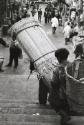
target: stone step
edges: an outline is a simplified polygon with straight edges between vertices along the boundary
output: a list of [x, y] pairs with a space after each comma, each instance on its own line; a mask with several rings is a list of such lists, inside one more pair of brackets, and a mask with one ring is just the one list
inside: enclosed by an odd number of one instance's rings
[[[37, 93], [38, 96], [38, 91], [37, 87], [38, 85], [39, 84], [35, 83], [34, 78], [32, 80], [32, 76], [27, 82], [27, 75], [0, 75], [0, 125], [60, 125], [60, 116], [58, 116], [54, 110], [53, 111], [49, 105], [44, 106], [42, 105], [36, 104], [37, 98], [38, 97], [34, 97]], [[72, 116], [71, 119], [71, 125], [84, 125], [84, 117], [82, 116]], [[34, 99], [31, 102], [30, 99], [32, 96]], [[16, 97], [13, 96], [17, 95], [16, 96]]]
[[31, 76], [28, 81], [28, 75], [7, 75], [3, 74], [5, 75], [0, 75], [0, 99], [11, 99], [9, 100], [14, 99], [14, 100], [17, 99], [17, 100], [20, 99], [31, 101], [29, 102], [32, 103], [36, 101], [37, 103], [38, 99], [38, 89], [39, 85], [38, 82], [37, 77], [34, 77], [34, 75], [31, 75]]
[[55, 123], [59, 123], [60, 120], [60, 116], [56, 115], [39, 115], [35, 114], [37, 115], [33, 114], [32, 115], [26, 114], [28, 115], [24, 114], [25, 115], [21, 114], [0, 114], [0, 123], [3, 122], [1, 123], [6, 122], [41, 122], [50, 123], [54, 122]]
[[38, 102], [34, 102], [32, 103], [29, 101], [21, 99], [17, 100], [18, 99], [0, 99], [0, 107], [7, 107], [5, 106], [9, 107], [13, 106], [14, 107], [19, 107], [23, 106], [21, 107], [29, 105], [27, 106], [31, 107], [36, 107], [34, 108], [38, 107], [37, 108], [39, 107], [42, 108], [46, 108], [44, 107], [49, 108], [50, 108], [50, 105], [48, 104], [44, 105], [40, 105]]
[[[35, 121], [34, 122], [29, 120], [30, 121], [26, 120], [28, 121], [18, 121], [20, 122], [12, 121], [13, 122], [9, 121], [0, 121], [0, 125], [61, 125], [60, 122], [60, 118], [58, 117], [59, 118], [55, 121], [46, 121], [48, 122], [40, 121], [41, 122], [37, 121], [39, 122]], [[72, 116], [70, 123], [69, 121], [69, 125], [84, 125], [84, 117], [75, 116], [73, 118]]]
[[[19, 74], [7, 74], [3, 73], [5, 74], [0, 74], [0, 78], [7, 78], [12, 79], [16, 78], [14, 79], [21, 78], [23, 79], [24, 78], [27, 80], [29, 73], [27, 74], [21, 74], [23, 75]], [[32, 73], [30, 77], [30, 79], [35, 78], [33, 79], [37, 79], [37, 73]]]
[[[6, 115], [3, 114], [1, 115], [0, 116], [0, 125], [60, 125], [60, 116], [56, 115], [46, 115], [48, 116], [44, 115], [18, 115], [10, 114], [12, 115], [4, 114]], [[72, 116], [70, 122], [69, 120], [70, 125], [84, 125], [84, 116], [80, 117], [82, 116]]]
[[47, 122], [48, 123], [42, 122], [26, 122], [28, 123], [24, 122], [3, 122], [5, 123], [0, 123], [0, 125], [60, 125], [60, 123], [58, 123], [56, 122], [57, 123], [51, 122], [53, 123]]
[[39, 113], [41, 115], [56, 115], [56, 112], [52, 109], [51, 108], [49, 105], [43, 106], [44, 105], [34, 104], [30, 104], [26, 101], [19, 101], [21, 100], [17, 101], [12, 100], [14, 101], [9, 100], [11, 101], [7, 100], [0, 100], [0, 115], [1, 113], [6, 114], [4, 113], [13, 114], [34, 114]]
[[55, 125], [61, 125], [59, 124], [60, 120], [60, 117], [56, 114], [54, 110], [53, 111], [49, 105], [44, 106], [44, 105], [35, 104], [35, 103], [32, 104], [25, 100], [12, 100], [4, 99], [0, 99], [0, 125], [53, 125], [57, 124]]
[[30, 108], [31, 109], [27, 108], [9, 108], [5, 107], [7, 108], [0, 108], [0, 114], [3, 114], [1, 113], [6, 114], [4, 113], [11, 114], [32, 114], [30, 115], [34, 114], [35, 116], [35, 114], [46, 115], [56, 115], [55, 111], [54, 110], [44, 109], [38, 109], [32, 108], [34, 109]]
[[[4, 100], [0, 100], [0, 125], [53, 125], [57, 124], [55, 125], [60, 125], [60, 117], [51, 109], [49, 105], [45, 106], [37, 104], [30, 104], [28, 101], [24, 100], [6, 100], [2, 99]], [[71, 119], [70, 123], [72, 123], [69, 125], [84, 125], [84, 116], [72, 116]]]
[[29, 108], [42, 109], [51, 109], [51, 106], [49, 104], [43, 105], [42, 105], [37, 102], [30, 103], [29, 101], [25, 100], [14, 100], [4, 99], [0, 99], [0, 108], [7, 108], [5, 107], [12, 108], [22, 108], [26, 107]]

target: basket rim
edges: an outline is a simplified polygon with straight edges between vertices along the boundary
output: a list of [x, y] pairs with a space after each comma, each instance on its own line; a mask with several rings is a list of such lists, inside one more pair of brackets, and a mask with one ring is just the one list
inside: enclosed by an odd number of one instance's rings
[[72, 76], [68, 74], [67, 70], [67, 66], [65, 66], [65, 70], [66, 76], [73, 80], [73, 81], [77, 83], [81, 83], [84, 84], [84, 83], [80, 82], [83, 80], [84, 80], [84, 78], [82, 78], [78, 80], [73, 77]]

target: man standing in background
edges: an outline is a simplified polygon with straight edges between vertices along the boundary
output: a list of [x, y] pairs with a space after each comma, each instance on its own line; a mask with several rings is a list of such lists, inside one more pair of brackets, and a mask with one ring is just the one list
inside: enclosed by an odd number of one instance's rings
[[41, 7], [38, 11], [38, 19], [41, 23], [42, 12]]
[[54, 35], [55, 33], [55, 32], [58, 26], [59, 25], [58, 20], [55, 15], [51, 20], [52, 32]]

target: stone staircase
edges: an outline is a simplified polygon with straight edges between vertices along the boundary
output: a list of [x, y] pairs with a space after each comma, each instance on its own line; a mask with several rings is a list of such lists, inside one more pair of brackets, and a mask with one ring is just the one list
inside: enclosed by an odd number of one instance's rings
[[0, 100], [0, 125], [60, 125], [59, 121], [60, 119], [61, 118], [57, 115], [56, 115], [55, 111], [54, 111], [48, 106], [42, 106], [38, 104], [30, 104], [29, 102], [25, 101], [17, 100], [19, 101], [15, 100]]
[[[2, 99], [4, 100], [0, 100], [0, 125], [60, 125], [60, 116], [56, 114], [56, 112], [48, 105], [45, 106], [34, 103], [29, 103], [28, 101], [22, 100], [12, 100]], [[71, 119], [70, 125], [84, 125], [84, 116], [72, 116]]]
[[60, 116], [57, 115], [55, 111], [51, 109], [49, 105], [43, 106], [38, 104], [38, 81], [35, 76], [36, 75], [32, 75], [29, 80], [27, 80], [28, 76], [26, 75], [15, 75], [1, 74], [0, 77], [0, 125], [60, 125]]
[[[27, 80], [28, 76], [24, 75], [10, 75], [2, 74], [4, 75], [0, 75], [0, 125], [60, 125], [60, 116], [56, 114], [56, 112], [48, 105], [45, 106], [41, 105], [38, 104], [38, 81], [35, 76], [32, 75], [29, 80]], [[70, 125], [84, 125], [84, 116], [72, 116], [71, 118]]]

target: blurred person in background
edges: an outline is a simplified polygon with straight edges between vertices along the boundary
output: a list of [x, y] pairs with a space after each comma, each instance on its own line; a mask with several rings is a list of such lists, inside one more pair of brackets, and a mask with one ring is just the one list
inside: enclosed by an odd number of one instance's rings
[[58, 26], [59, 25], [58, 20], [55, 15], [51, 20], [52, 32], [54, 35], [56, 31], [56, 30]]
[[13, 62], [14, 59], [14, 68], [17, 68], [18, 66], [18, 61], [19, 57], [22, 53], [22, 51], [20, 47], [19, 48], [19, 44], [16, 39], [16, 35], [14, 34], [12, 38], [12, 39], [9, 51], [10, 55], [9, 59], [9, 63], [5, 66], [10, 67], [11, 67]]
[[41, 23], [42, 13], [41, 7], [38, 11], [38, 19]]
[[65, 41], [65, 45], [69, 44], [67, 43], [70, 42], [70, 35], [72, 30], [71, 29], [70, 23], [68, 22], [66, 26], [65, 26], [63, 30]]

